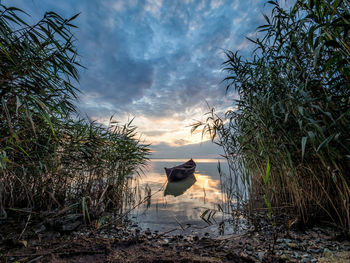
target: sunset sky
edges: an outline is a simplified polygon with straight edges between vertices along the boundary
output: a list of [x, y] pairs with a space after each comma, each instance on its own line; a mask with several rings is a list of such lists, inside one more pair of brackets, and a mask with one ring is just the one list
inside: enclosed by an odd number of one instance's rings
[[250, 48], [246, 36], [254, 37], [255, 28], [264, 23], [262, 12], [268, 12], [268, 6], [264, 6], [265, 1], [253, 0], [182, 0], [121, 0], [8, 0], [1, 2], [8, 6], [12, 5], [21, 8], [32, 16], [29, 21], [35, 22], [43, 16], [46, 11], [54, 11], [67, 18], [81, 12], [75, 23], [78, 27], [74, 32], [77, 39], [76, 45], [81, 56], [81, 64], [87, 68], [80, 70], [80, 82], [78, 86], [81, 91], [78, 106], [83, 115], [87, 114], [91, 119], [106, 123], [113, 114], [122, 122], [135, 117], [134, 123], [146, 142], [151, 143], [156, 157], [187, 157], [182, 155], [193, 151], [194, 155], [209, 157], [218, 152], [216, 147], [208, 143], [197, 144], [201, 142], [201, 133], [191, 135], [189, 126], [196, 121], [204, 119], [204, 115], [208, 110], [207, 104], [215, 108], [220, 112], [231, 106], [234, 94], [225, 95], [225, 83], [220, 82], [225, 76], [221, 64], [225, 59], [224, 50], [238, 50], [247, 55]]

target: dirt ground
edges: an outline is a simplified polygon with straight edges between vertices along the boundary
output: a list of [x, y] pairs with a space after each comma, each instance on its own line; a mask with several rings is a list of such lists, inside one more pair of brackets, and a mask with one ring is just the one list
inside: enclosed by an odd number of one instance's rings
[[215, 237], [210, 237], [208, 233], [201, 236], [193, 235], [173, 235], [169, 232], [159, 233], [148, 230], [144, 232], [139, 227], [131, 228], [112, 224], [103, 228], [97, 228], [92, 225], [77, 224], [77, 217], [70, 215], [66, 217], [74, 220], [69, 222], [65, 220], [42, 222], [29, 224], [17, 219], [0, 224], [0, 262], [32, 263], [37, 262], [52, 262], [56, 263], [71, 262], [133, 262], [137, 263], [160, 262], [200, 262], [298, 262], [309, 263], [318, 262], [327, 263], [334, 262], [341, 263], [350, 262], [350, 243], [349, 236], [336, 231], [332, 228], [314, 226], [310, 228], [301, 230], [293, 230], [271, 224], [264, 221], [240, 234]]
[[[36, 246], [26, 247], [22, 244], [8, 244], [7, 250], [2, 256], [3, 262], [75, 262], [255, 262], [255, 260], [245, 255], [238, 255], [240, 246], [239, 242], [235, 242], [235, 248], [232, 242], [234, 238], [231, 239], [231, 246], [227, 240], [221, 241], [207, 238], [203, 238], [193, 242], [189, 242], [184, 238], [178, 238], [174, 237], [170, 239], [165, 238], [147, 239], [145, 237], [135, 238], [125, 241], [113, 240], [101, 238], [92, 238], [67, 236]], [[285, 262], [278, 260], [273, 262]]]
[[[44, 240], [19, 241], [9, 240], [3, 240], [0, 244], [0, 262], [52, 262], [56, 263], [71, 262], [141, 262], [145, 263], [152, 262], [216, 262], [325, 262], [336, 262], [341, 263], [350, 262], [350, 244], [347, 240], [338, 242], [317, 229], [307, 234], [281, 233], [277, 236], [255, 231], [251, 231], [244, 234], [215, 238], [202, 237], [170, 236], [139, 233], [132, 234], [127, 238], [121, 235], [102, 237], [96, 233], [86, 232], [72, 233]], [[311, 244], [307, 248], [306, 244]]]

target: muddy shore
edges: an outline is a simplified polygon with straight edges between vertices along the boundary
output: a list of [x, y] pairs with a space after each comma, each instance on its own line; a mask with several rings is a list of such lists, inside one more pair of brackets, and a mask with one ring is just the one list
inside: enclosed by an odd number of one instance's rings
[[197, 235], [172, 235], [172, 231], [162, 233], [152, 232], [148, 229], [144, 231], [137, 226], [131, 227], [120, 226], [112, 224], [104, 228], [88, 227], [73, 221], [63, 226], [46, 224], [34, 224], [15, 234], [11, 231], [4, 231], [11, 228], [11, 224], [2, 224], [0, 228], [1, 232], [0, 249], [0, 262], [25, 262], [29, 263], [36, 262], [304, 262], [350, 262], [350, 243], [347, 237], [329, 227], [314, 227], [302, 230], [288, 230], [265, 223], [257, 227], [252, 227], [243, 233], [234, 235], [214, 237], [210, 237], [209, 234]]

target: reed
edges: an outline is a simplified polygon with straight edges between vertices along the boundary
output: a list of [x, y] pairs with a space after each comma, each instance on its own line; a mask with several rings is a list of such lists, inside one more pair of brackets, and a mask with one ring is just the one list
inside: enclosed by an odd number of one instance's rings
[[271, 17], [265, 16], [266, 24], [258, 27], [260, 39], [250, 39], [256, 47], [250, 58], [244, 58], [237, 52], [227, 51], [223, 69], [227, 72], [227, 91], [235, 90], [240, 97], [233, 102], [235, 110], [228, 110], [224, 116], [218, 116], [213, 109], [205, 122], [194, 124], [193, 129], [202, 128], [204, 133], [210, 134], [215, 141], [225, 149], [226, 157], [229, 162], [237, 162], [246, 169], [242, 179], [249, 188], [251, 198], [263, 196], [267, 207], [289, 207], [289, 215], [297, 221], [305, 223], [317, 218], [327, 218], [338, 224], [346, 232], [350, 233], [350, 178], [349, 174], [350, 164], [350, 48], [349, 43], [350, 1], [308, 1], [298, 0], [290, 10], [281, 9], [277, 1], [268, 1], [272, 6]]
[[0, 217], [6, 217], [7, 208], [27, 208], [44, 210], [61, 209], [75, 203], [81, 203], [80, 208], [84, 215], [88, 212], [97, 215], [108, 209], [122, 210], [124, 195], [128, 193], [126, 176], [133, 172], [139, 172], [147, 160], [149, 149], [139, 141], [136, 130], [131, 121], [124, 125], [120, 125], [112, 117], [108, 126], [104, 126], [79, 117], [76, 113], [74, 104], [78, 90], [75, 85], [79, 79], [78, 73], [79, 63], [77, 50], [74, 45], [75, 40], [72, 30], [76, 27], [73, 23], [77, 15], [69, 19], [65, 19], [53, 12], [47, 12], [42, 19], [32, 26], [24, 20], [27, 16], [22, 10], [1, 5], [0, 14], [0, 143]]

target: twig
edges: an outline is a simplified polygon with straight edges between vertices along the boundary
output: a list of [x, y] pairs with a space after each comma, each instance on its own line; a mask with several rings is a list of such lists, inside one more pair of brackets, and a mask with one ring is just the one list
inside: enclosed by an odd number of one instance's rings
[[7, 254], [6, 257], [26, 257], [37, 256], [41, 256], [41, 257], [53, 254], [63, 255], [67, 255], [76, 253], [89, 254], [103, 254], [106, 252], [103, 250], [97, 250], [95, 251], [91, 249], [92, 250], [87, 250], [86, 249], [82, 250], [58, 251], [50, 251], [38, 253], [32, 254]]
[[37, 261], [38, 260], [42, 259], [43, 257], [43, 255], [39, 256], [27, 262], [28, 263], [32, 263]]
[[[163, 236], [174, 231], [179, 230], [178, 228], [174, 228], [176, 229], [172, 229], [164, 232], [156, 236], [155, 238], [158, 238]], [[192, 226], [188, 226], [185, 228], [182, 229], [185, 230], [191, 227]]]
[[36, 212], [23, 209], [13, 208], [8, 208], [6, 209], [11, 210], [16, 212], [20, 212], [34, 214], [40, 214]]
[[174, 214], [174, 218], [175, 220], [179, 225], [183, 231], [185, 230], [181, 223], [179, 221]]
[[18, 236], [18, 240], [20, 240], [26, 229], [31, 218], [31, 214], [29, 214], [27, 221], [24, 228], [21, 233], [19, 237]]

